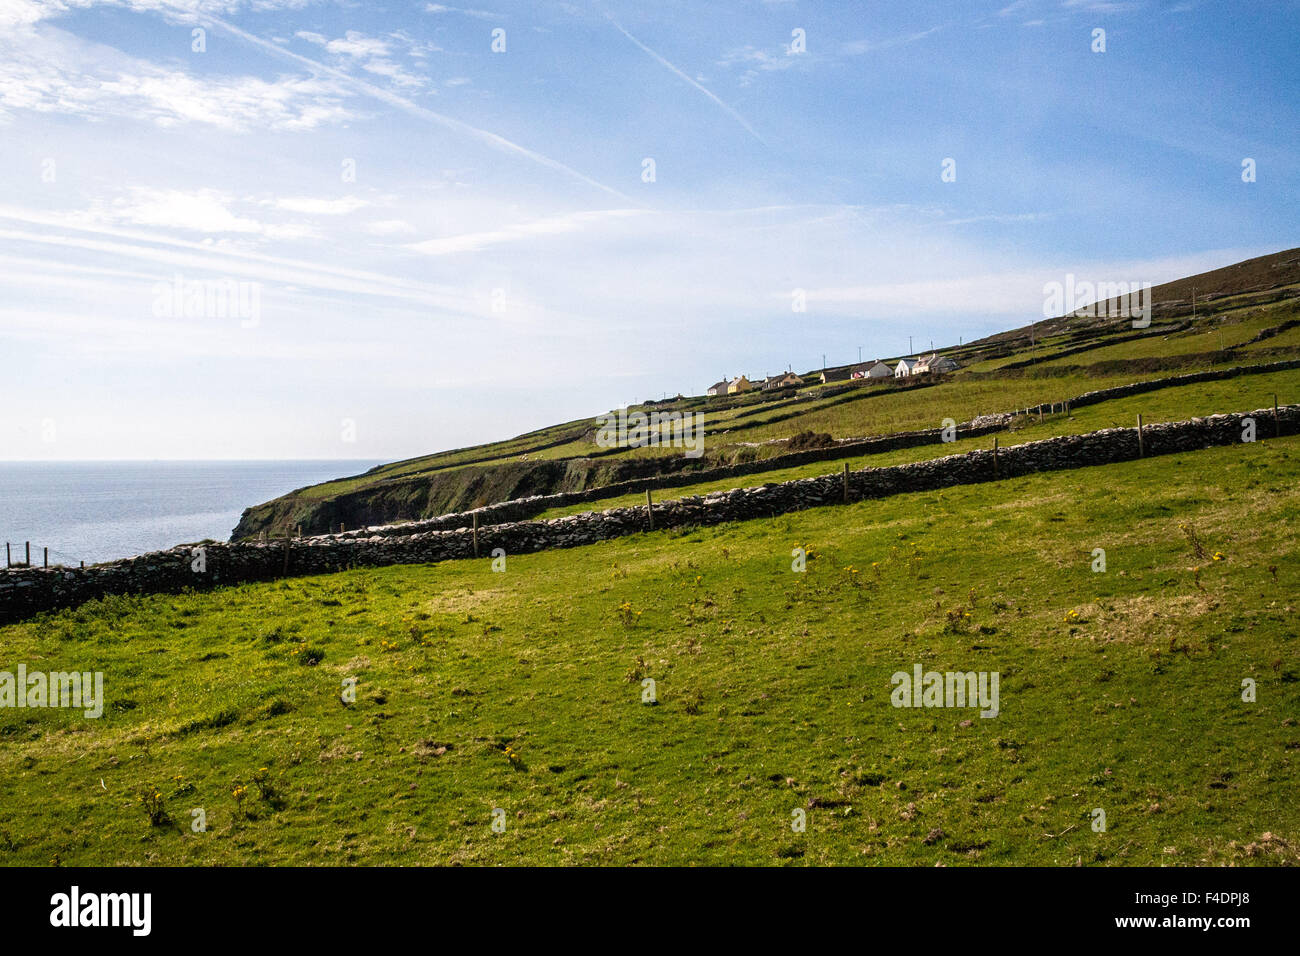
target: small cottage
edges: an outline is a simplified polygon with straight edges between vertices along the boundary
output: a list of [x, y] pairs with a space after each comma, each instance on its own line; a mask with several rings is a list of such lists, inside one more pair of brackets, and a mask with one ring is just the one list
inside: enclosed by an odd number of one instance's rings
[[788, 372], [781, 375], [768, 377], [761, 385], [761, 391], [770, 391], [782, 388], [801, 385], [802, 380], [800, 377], [792, 373]]
[[731, 380], [727, 385], [727, 394], [738, 394], [746, 392], [753, 388], [752, 383], [743, 375]]
[[862, 364], [854, 367], [852, 373], [853, 379], [881, 379], [891, 377], [895, 372], [884, 362], [877, 360], [875, 362]]

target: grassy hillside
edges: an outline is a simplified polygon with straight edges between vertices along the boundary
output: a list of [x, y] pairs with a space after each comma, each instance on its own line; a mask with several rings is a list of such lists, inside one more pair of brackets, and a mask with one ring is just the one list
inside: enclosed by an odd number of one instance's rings
[[[1133, 427], [1140, 412], [1146, 423], [1181, 420], [1223, 412], [1242, 412], [1271, 406], [1274, 395], [1300, 395], [1300, 370], [1290, 370], [1228, 380], [1179, 386], [1074, 409], [1068, 416], [1063, 412], [1045, 415], [1041, 423], [1033, 415], [1016, 420], [1006, 441], [1019, 443], [1062, 435], [1074, 435], [1111, 427]], [[664, 489], [655, 496], [656, 502], [773, 482], [778, 482], [826, 474], [834, 468], [823, 461], [802, 466], [773, 469], [765, 472]], [[954, 441], [843, 459], [854, 470], [915, 462], [990, 447], [991, 437], [958, 438]], [[538, 517], [550, 518], [597, 509], [634, 506], [644, 503], [644, 493], [608, 497], [595, 502], [548, 509]]]
[[[0, 644], [31, 669], [102, 669], [109, 705], [97, 721], [62, 710], [0, 710], [0, 860], [29, 864], [480, 863], [1294, 864], [1300, 861], [1300, 741], [1296, 617], [1300, 439], [1285, 439], [824, 509], [705, 530], [648, 534], [573, 550], [509, 558], [504, 574], [484, 560], [369, 570], [188, 595], [117, 598], [0, 629]], [[891, 674], [923, 668], [1000, 673], [1000, 713], [891, 707]], [[791, 549], [810, 549], [806, 573], [792, 572]], [[658, 705], [642, 703], [642, 679], [656, 680]], [[204, 808], [208, 832], [191, 832], [192, 809]], [[345, 679], [357, 679], [355, 704], [339, 699]], [[1092, 572], [1093, 548], [1106, 549], [1106, 572]], [[1244, 678], [1257, 681], [1257, 701], [1242, 702]], [[792, 832], [793, 810], [805, 812], [807, 832]], [[1095, 808], [1106, 811], [1106, 832], [1091, 828]], [[503, 810], [504, 833], [492, 832], [493, 809]]]
[[[713, 399], [697, 397], [642, 407], [643, 411], [695, 412], [704, 415], [705, 456], [685, 462], [677, 448], [598, 448], [593, 418], [554, 426], [501, 442], [425, 456], [376, 468], [365, 474], [312, 486], [247, 510], [234, 536], [304, 530], [309, 533], [437, 515], [530, 495], [583, 490], [687, 467], [700, 469], [776, 456], [787, 450], [783, 442], [807, 430], [841, 439], [936, 427], [945, 417], [960, 421], [980, 415], [1065, 399], [1090, 390], [1199, 369], [1261, 363], [1300, 356], [1300, 250], [1291, 250], [1157, 287], [1152, 293], [1160, 319], [1149, 330], [1134, 330], [1128, 320], [1071, 316], [1006, 333], [950, 350], [966, 367], [930, 387], [904, 388], [892, 381], [846, 388], [810, 385], [774, 396], [756, 393]], [[1198, 289], [1198, 305], [1193, 318], [1190, 289]]]

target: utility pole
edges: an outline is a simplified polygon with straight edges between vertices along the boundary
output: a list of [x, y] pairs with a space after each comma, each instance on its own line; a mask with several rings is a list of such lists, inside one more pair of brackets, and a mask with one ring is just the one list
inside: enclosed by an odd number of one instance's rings
[[913, 336], [909, 335], [909, 347], [908, 352], [909, 356], [911, 355], [913, 350], [912, 345], [912, 340]]
[[859, 365], [862, 361], [862, 346], [858, 346], [859, 358]]

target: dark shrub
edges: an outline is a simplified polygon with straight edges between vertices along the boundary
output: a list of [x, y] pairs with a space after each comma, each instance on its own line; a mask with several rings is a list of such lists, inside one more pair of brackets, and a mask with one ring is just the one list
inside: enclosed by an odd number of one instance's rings
[[805, 430], [788, 439], [787, 446], [787, 451], [792, 452], [828, 447], [834, 445], [835, 441], [829, 433], [815, 433], [810, 430]]

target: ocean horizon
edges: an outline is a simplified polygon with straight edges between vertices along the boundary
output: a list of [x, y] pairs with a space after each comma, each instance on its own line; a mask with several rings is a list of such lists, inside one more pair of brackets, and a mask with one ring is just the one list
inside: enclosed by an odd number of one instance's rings
[[39, 565], [48, 546], [51, 564], [78, 565], [104, 562], [207, 539], [227, 541], [243, 510], [307, 485], [358, 474], [382, 461], [346, 460], [242, 460], [0, 461], [0, 540], [10, 544], [14, 562], [23, 560], [26, 541], [31, 543], [33, 565]]

